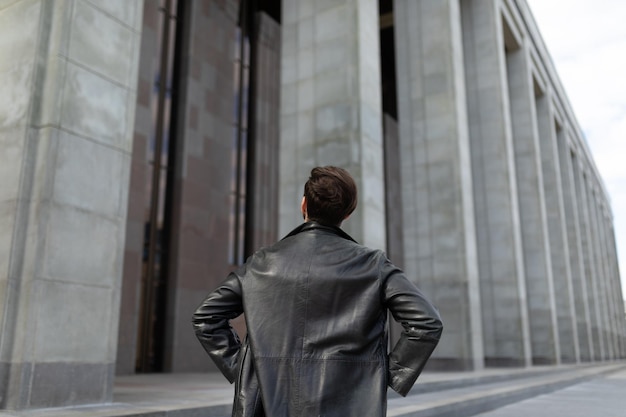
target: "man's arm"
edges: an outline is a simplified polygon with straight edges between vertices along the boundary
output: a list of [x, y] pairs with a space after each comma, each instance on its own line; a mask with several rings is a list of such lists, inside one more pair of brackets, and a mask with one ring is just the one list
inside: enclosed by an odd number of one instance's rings
[[237, 374], [238, 359], [241, 346], [239, 338], [230, 324], [230, 320], [236, 318], [243, 312], [241, 292], [241, 287], [236, 274], [230, 274], [226, 280], [213, 292], [203, 302], [194, 313], [192, 322], [197, 337], [206, 351], [227, 379], [233, 384]]
[[389, 386], [401, 395], [406, 396], [412, 387], [435, 348], [440, 338], [443, 326], [438, 311], [424, 296], [414, 284], [409, 281], [401, 270], [387, 262], [385, 266], [386, 278], [384, 285], [384, 303], [391, 313], [394, 319], [402, 325], [403, 331], [398, 342], [389, 354]]

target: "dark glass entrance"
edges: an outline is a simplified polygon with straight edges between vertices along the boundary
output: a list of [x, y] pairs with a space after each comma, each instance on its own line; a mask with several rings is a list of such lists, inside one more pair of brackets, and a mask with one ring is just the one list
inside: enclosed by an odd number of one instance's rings
[[152, 128], [148, 146], [148, 171], [146, 177], [147, 197], [145, 214], [139, 323], [138, 329], [136, 367], [136, 372], [157, 372], [163, 369], [163, 330], [165, 323], [169, 237], [175, 154], [176, 95], [178, 90], [178, 68], [181, 38], [181, 27], [179, 17], [183, 15], [184, 1], [170, 0], [160, 0], [157, 35], [158, 51], [160, 55], [155, 70], [150, 95], [150, 108], [152, 115]]

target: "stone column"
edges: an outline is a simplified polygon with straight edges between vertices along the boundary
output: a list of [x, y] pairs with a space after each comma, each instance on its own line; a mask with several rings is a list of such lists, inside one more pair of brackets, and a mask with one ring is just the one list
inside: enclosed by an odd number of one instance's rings
[[603, 255], [603, 262], [605, 273], [605, 283], [609, 309], [609, 324], [610, 340], [613, 352], [611, 359], [616, 360], [619, 356], [619, 336], [620, 334], [618, 326], [619, 320], [619, 314], [616, 294], [621, 294], [621, 290], [615, 286], [617, 280], [613, 273], [611, 266], [611, 259], [612, 255], [610, 252], [607, 224], [611, 221], [611, 217], [607, 208], [608, 204], [607, 200], [603, 199], [598, 215], [599, 232], [601, 240]]
[[612, 314], [615, 349], [615, 359], [623, 358], [623, 339], [626, 335], [623, 325], [626, 320], [624, 312], [621, 286], [619, 272], [616, 267], [617, 265], [617, 256], [614, 250], [613, 234], [612, 227], [613, 220], [608, 203], [603, 214], [602, 223], [605, 247], [607, 254], [606, 265], [609, 276], [609, 291], [611, 295], [613, 307]]
[[608, 238], [608, 244], [611, 256], [610, 257], [611, 269], [613, 276], [615, 290], [613, 295], [616, 297], [617, 313], [618, 351], [618, 359], [626, 359], [626, 321], [624, 301], [623, 296], [620, 278], [620, 274], [614, 230], [613, 229], [612, 215], [606, 225]]
[[600, 222], [602, 229], [603, 246], [605, 253], [605, 269], [607, 274], [606, 281], [608, 296], [610, 304], [610, 324], [611, 340], [613, 348], [613, 354], [612, 359], [616, 360], [620, 358], [620, 338], [622, 334], [620, 330], [620, 318], [624, 316], [624, 311], [619, 311], [619, 298], [621, 298], [621, 288], [617, 285], [619, 282], [619, 276], [615, 276], [612, 267], [612, 255], [610, 249], [609, 231], [607, 226], [611, 221], [611, 217], [608, 210], [605, 206], [601, 215]]
[[132, 135], [136, 96], [137, 68], [143, 1], [111, 2], [22, 0], [6, 3], [0, 7], [0, 69], [4, 86], [0, 101], [0, 134], [2, 150], [0, 154], [0, 317], [0, 408], [14, 409], [63, 406], [110, 401], [114, 374]]
[[432, 294], [446, 324], [443, 340], [433, 357], [431, 366], [440, 366], [448, 368], [479, 369], [483, 367], [483, 347], [471, 173], [467, 119], [460, 9], [458, 0], [427, 2], [401, 0], [394, 3], [400, 143], [405, 261], [406, 271], [428, 294]]
[[237, 23], [237, 0], [188, 2], [186, 16], [180, 16], [189, 34], [181, 44], [183, 64], [180, 73], [180, 89], [177, 105], [176, 158], [170, 239], [167, 302], [167, 317], [164, 338], [164, 371], [185, 372], [215, 370], [213, 364], [204, 357], [202, 348], [189, 328], [189, 314], [227, 275], [233, 269], [229, 264], [229, 230], [233, 204], [230, 200], [233, 157], [234, 58]]
[[[605, 195], [599, 183], [598, 198], [598, 203], [596, 209], [596, 223], [598, 228], [597, 232], [599, 242], [600, 260], [602, 264], [603, 274], [603, 284], [604, 298], [606, 301], [605, 312], [607, 321], [606, 325], [607, 341], [609, 353], [609, 360], [615, 360], [617, 353], [616, 337], [617, 335], [615, 318], [616, 320], [615, 302], [613, 290], [613, 281], [608, 263], [609, 257], [607, 246], [604, 224], [605, 216]], [[598, 182], [602, 181], [599, 177]]]
[[385, 208], [380, 77], [379, 30], [377, 3], [369, 0], [310, 1], [284, 0], [282, 6], [281, 126], [279, 211], [280, 215], [280, 234], [283, 235], [302, 221], [299, 209], [304, 185], [312, 167], [319, 165], [336, 165], [347, 169], [355, 178], [359, 191], [359, 203], [356, 211], [342, 227], [362, 244], [379, 248], [385, 248]]
[[617, 357], [617, 332], [616, 321], [617, 315], [615, 309], [615, 297], [609, 261], [610, 256], [608, 251], [605, 225], [606, 215], [604, 200], [602, 192], [598, 192], [598, 201], [596, 207], [596, 233], [598, 237], [598, 250], [600, 257], [600, 263], [602, 270], [602, 295], [605, 303], [604, 307], [607, 348], [609, 356], [608, 359], [613, 360]]
[[600, 330], [600, 318], [596, 280], [596, 266], [594, 261], [590, 227], [589, 196], [587, 178], [583, 168], [581, 160], [577, 159], [576, 163], [573, 163], [575, 181], [577, 193], [577, 202], [580, 214], [579, 218], [581, 234], [582, 254], [584, 267], [583, 274], [584, 279], [587, 285], [587, 298], [590, 316], [591, 340], [593, 344], [593, 354], [592, 358], [596, 360], [603, 360], [604, 354], [604, 347], [602, 337]]
[[549, 239], [556, 310], [558, 325], [561, 360], [568, 363], [580, 361], [580, 351], [576, 315], [580, 313], [576, 311], [572, 278], [572, 269], [569, 244], [567, 236], [567, 219], [564, 198], [565, 192], [562, 177], [557, 139], [555, 112], [552, 101], [552, 92], [549, 87], [546, 92], [542, 92], [536, 99], [536, 110], [541, 152], [544, 193], [549, 234]]
[[615, 275], [612, 267], [613, 262], [610, 245], [611, 243], [609, 237], [609, 225], [611, 221], [611, 216], [607, 214], [604, 219], [604, 225], [605, 246], [607, 253], [607, 257], [606, 264], [609, 275], [609, 289], [612, 306], [611, 315], [612, 313], [612, 330], [614, 349], [614, 359], [616, 360], [620, 359], [622, 354], [621, 339], [623, 336], [621, 325], [624, 315], [623, 310], [619, 310], [621, 304], [619, 301], [622, 297], [621, 287], [619, 284], [619, 276]]
[[[520, 45], [514, 45], [512, 38], [507, 44], [506, 58], [513, 140], [522, 241], [523, 256], [527, 293], [527, 303], [533, 364], [560, 363], [560, 348], [556, 312], [552, 266], [548, 234], [537, 121], [537, 112], [535, 107], [534, 82], [531, 72], [529, 41], [524, 39]], [[515, 33], [514, 25], [505, 20], [509, 33]]]
[[605, 359], [610, 360], [614, 359], [614, 350], [612, 326], [612, 295], [610, 289], [609, 278], [606, 266], [606, 257], [600, 212], [602, 211], [600, 185], [596, 183], [592, 193], [591, 207], [592, 223], [592, 230], [594, 242], [594, 250], [597, 268], [597, 282], [599, 297], [600, 315], [601, 319], [600, 324], [601, 330], [605, 344]]
[[616, 351], [616, 359], [624, 359], [624, 339], [626, 336], [626, 329], [623, 324], [626, 324], [626, 316], [623, 303], [623, 297], [619, 271], [617, 267], [617, 255], [614, 251], [613, 230], [612, 231], [613, 217], [609, 208], [607, 208], [607, 212], [605, 216], [605, 222], [604, 226], [607, 251], [608, 252], [607, 267], [609, 271], [614, 308], [614, 324], [616, 344], [615, 353]]
[[587, 283], [585, 278], [579, 208], [577, 203], [576, 174], [574, 167], [577, 161], [569, 146], [567, 130], [562, 126], [557, 132], [557, 138], [563, 195], [563, 200], [567, 230], [568, 243], [576, 314], [577, 329], [579, 337], [580, 356], [582, 361], [590, 361], [593, 357], [593, 342], [591, 332], [590, 312], [587, 294]]
[[462, 16], [471, 158], [473, 177], [478, 256], [486, 365], [522, 366], [531, 364], [530, 332], [527, 305], [517, 193], [517, 184], [513, 151], [509, 101], [507, 86], [504, 39], [500, 2], [495, 0], [470, 0], [461, 2]]

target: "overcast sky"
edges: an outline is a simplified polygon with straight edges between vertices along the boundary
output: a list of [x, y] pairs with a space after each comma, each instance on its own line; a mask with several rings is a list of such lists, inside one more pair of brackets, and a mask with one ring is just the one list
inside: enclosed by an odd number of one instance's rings
[[622, 283], [622, 292], [626, 300], [626, 0], [526, 0], [530, 6], [576, 116], [610, 196], [613, 214]]

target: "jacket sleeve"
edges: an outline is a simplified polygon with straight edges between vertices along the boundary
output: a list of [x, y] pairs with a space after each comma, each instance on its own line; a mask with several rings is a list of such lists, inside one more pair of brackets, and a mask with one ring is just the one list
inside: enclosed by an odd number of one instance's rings
[[235, 274], [231, 273], [225, 281], [213, 292], [209, 294], [193, 315], [192, 323], [197, 337], [205, 350], [223, 374], [232, 384], [235, 380], [237, 375], [238, 360], [241, 347], [239, 337], [230, 324], [230, 320], [240, 316], [243, 311], [240, 282]]
[[406, 396], [414, 384], [439, 341], [443, 327], [438, 311], [426, 298], [416, 286], [408, 280], [401, 270], [386, 261], [384, 268], [386, 278], [384, 282], [384, 303], [391, 313], [395, 321], [399, 322], [403, 328], [400, 338], [390, 353], [388, 375], [389, 386], [401, 395]]

